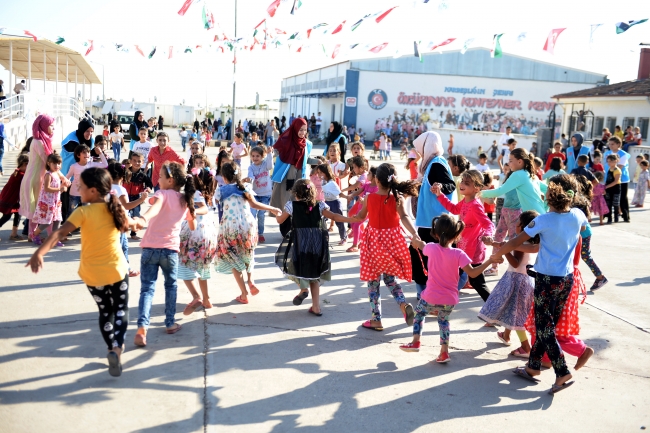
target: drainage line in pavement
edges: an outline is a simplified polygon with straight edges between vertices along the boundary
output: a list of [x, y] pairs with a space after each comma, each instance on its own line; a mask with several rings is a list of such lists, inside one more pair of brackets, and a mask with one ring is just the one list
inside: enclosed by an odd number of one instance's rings
[[598, 310], [603, 312], [622, 321], [631, 325], [645, 333], [650, 333], [648, 329], [635, 324], [626, 319], [608, 311], [595, 305], [588, 302], [586, 302], [586, 304], [595, 308]]
[[204, 310], [203, 326], [204, 330], [204, 342], [203, 353], [204, 370], [203, 397], [203, 407], [204, 413], [203, 415], [204, 433], [207, 433], [208, 419], [208, 407], [207, 384], [208, 367], [207, 358], [207, 354], [209, 349], [209, 345], [207, 317], [207, 312]]

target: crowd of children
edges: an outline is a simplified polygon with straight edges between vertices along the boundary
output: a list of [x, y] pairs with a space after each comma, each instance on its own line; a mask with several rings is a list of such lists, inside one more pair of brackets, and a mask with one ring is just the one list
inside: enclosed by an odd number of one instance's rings
[[[182, 312], [188, 316], [200, 308], [212, 309], [208, 287], [212, 265], [218, 273], [232, 274], [240, 292], [235, 301], [247, 305], [259, 291], [253, 278], [256, 245], [264, 240], [265, 212], [274, 214], [278, 223], [290, 226], [275, 255], [275, 262], [287, 279], [299, 285], [292, 304], [299, 305], [311, 294], [309, 313], [321, 317], [320, 285], [331, 279], [328, 219], [337, 226], [341, 246], [353, 238], [349, 253], [360, 253], [360, 279], [366, 282], [371, 316], [361, 327], [382, 332], [380, 280], [388, 287], [408, 326], [413, 326], [413, 340], [399, 348], [408, 352], [418, 352], [425, 315], [437, 315], [441, 347], [436, 363], [449, 362], [449, 318], [458, 303], [464, 277], [485, 302], [477, 316], [489, 326], [504, 326], [505, 331], [495, 333], [500, 342], [510, 346], [510, 332], [515, 330], [521, 345], [510, 354], [530, 361], [514, 373], [533, 382], [547, 360], [555, 370], [556, 380], [550, 392], [557, 392], [573, 384], [562, 350], [578, 356], [578, 370], [594, 352], [577, 337], [577, 295], [585, 290], [575, 262], [581, 257], [597, 278], [590, 289], [599, 289], [608, 282], [591, 255], [591, 213], [618, 217], [624, 168], [620, 168], [621, 155], [614, 136], [606, 157], [608, 172], [593, 170], [597, 163], [579, 154], [571, 174], [562, 172], [563, 159], [554, 153], [548, 165], [511, 141], [500, 157], [499, 187], [495, 188], [486, 155], [480, 152], [475, 169], [460, 153], [448, 158], [457, 194], [444, 194], [441, 183], [432, 183], [429, 188], [446, 212], [432, 219], [429, 243], [422, 241], [410, 216], [407, 199], [420, 193], [420, 155], [412, 148], [407, 149], [410, 180], [399, 180], [396, 168], [388, 162], [371, 168], [360, 142], [348, 145], [353, 157], [342, 163], [338, 142], [325, 151], [328, 158], [310, 159], [312, 171], [288, 186], [292, 196], [281, 209], [269, 205], [273, 189], [274, 149], [259, 141], [248, 146], [237, 133], [232, 147], [220, 150], [214, 170], [198, 141], [188, 136], [190, 164], [173, 152], [163, 131], [157, 135], [158, 146], [152, 145], [144, 127], [127, 160], [107, 159], [101, 149], [95, 161], [88, 146], [79, 145], [74, 153], [77, 161], [65, 177], [61, 172], [61, 157], [53, 152], [47, 157], [46, 172], [33, 220], [32, 242], [40, 246], [28, 263], [36, 273], [43, 265], [43, 255], [79, 227], [83, 231], [79, 272], [100, 310], [100, 329], [108, 347], [109, 374], [119, 377], [127, 327], [129, 277], [139, 276], [141, 284], [135, 345], [146, 346], [153, 297], [159, 269], [164, 277], [166, 333], [174, 334], [182, 328], [175, 320], [178, 279], [182, 280], [193, 298]], [[409, 251], [409, 243], [428, 264], [428, 279], [415, 308], [408, 303], [398, 280], [411, 281], [413, 255]], [[1, 225], [11, 219], [18, 207], [16, 192], [29, 161], [21, 155], [16, 171], [0, 195]], [[650, 185], [647, 160], [640, 160], [634, 179], [637, 183], [633, 205], [642, 207], [646, 186]], [[145, 225], [139, 270], [129, 268], [127, 230], [133, 240]], [[71, 178], [71, 215], [62, 222], [60, 194], [69, 187]], [[491, 293], [484, 277], [498, 275], [498, 265], [506, 260], [510, 266]], [[110, 136], [115, 156], [119, 157], [123, 142], [118, 130]], [[242, 172], [243, 157], [251, 158], [246, 177]], [[18, 218], [14, 218], [12, 239], [17, 239]], [[44, 242], [39, 236], [43, 229], [53, 232]], [[141, 213], [141, 205], [148, 200], [149, 208]], [[348, 187], [342, 188], [341, 180], [348, 178]]]

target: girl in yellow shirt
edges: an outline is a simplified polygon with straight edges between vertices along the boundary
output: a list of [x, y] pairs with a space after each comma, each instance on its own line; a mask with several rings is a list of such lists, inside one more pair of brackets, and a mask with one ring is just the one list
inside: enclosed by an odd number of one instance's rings
[[88, 205], [77, 207], [60, 229], [52, 233], [33, 254], [27, 265], [36, 273], [43, 267], [43, 256], [78, 226], [82, 229], [79, 275], [88, 288], [99, 309], [99, 319], [100, 331], [108, 347], [109, 374], [120, 377], [122, 370], [120, 359], [124, 346], [124, 340], [129, 320], [128, 299], [128, 264], [120, 246], [120, 234], [135, 226], [134, 221], [127, 216], [116, 195], [110, 194], [112, 181], [108, 171], [102, 168], [90, 168], [81, 173], [80, 192], [81, 202]]

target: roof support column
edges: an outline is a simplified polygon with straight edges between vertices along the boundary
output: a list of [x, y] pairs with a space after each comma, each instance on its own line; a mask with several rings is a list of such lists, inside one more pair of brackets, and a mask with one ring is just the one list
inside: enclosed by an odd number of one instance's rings
[[[12, 78], [13, 76], [15, 82], [15, 77], [12, 72], [13, 70], [13, 44], [11, 40], [9, 42], [9, 97], [10, 99], [13, 95], [13, 91], [14, 85], [12, 82]], [[10, 119], [13, 109], [12, 111], [12, 106], [11, 102], [9, 102], [10, 112]]]
[[47, 72], [46, 65], [46, 50], [44, 46], [43, 51], [43, 79], [44, 89], [44, 93], [46, 93], [46, 76]]
[[58, 94], [59, 73], [59, 66], [58, 51], [56, 51], [56, 78], [55, 93]]
[[68, 87], [69, 79], [69, 66], [68, 55], [66, 52], [66, 96], [69, 96], [69, 91]]
[[28, 80], [27, 87], [31, 92], [32, 88], [31, 83], [32, 81], [31, 70], [31, 41], [28, 41]]

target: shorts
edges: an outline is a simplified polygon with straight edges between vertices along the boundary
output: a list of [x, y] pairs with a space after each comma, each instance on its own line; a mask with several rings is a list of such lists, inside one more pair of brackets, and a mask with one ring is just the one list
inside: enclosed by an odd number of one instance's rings
[[178, 266], [177, 279], [187, 281], [193, 280], [197, 278], [201, 280], [207, 280], [211, 278], [211, 272], [209, 267], [201, 271], [197, 270], [197, 271], [192, 270], [183, 265], [179, 263]]

